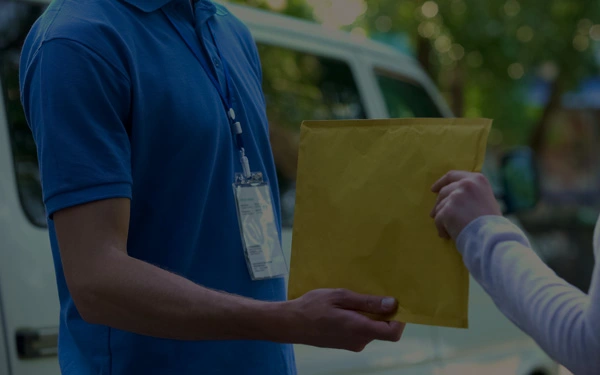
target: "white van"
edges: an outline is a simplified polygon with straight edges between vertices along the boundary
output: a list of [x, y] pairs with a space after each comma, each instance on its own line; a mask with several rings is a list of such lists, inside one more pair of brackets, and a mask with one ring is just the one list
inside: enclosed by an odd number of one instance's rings
[[[273, 144], [282, 189], [285, 249], [290, 249], [297, 136], [300, 122], [305, 119], [323, 119], [452, 116], [434, 85], [414, 60], [382, 45], [338, 32], [326, 30], [317, 25], [245, 7], [228, 5], [230, 10], [249, 26], [258, 44], [263, 63], [265, 92], [268, 102]], [[2, 0], [0, 7], [0, 375], [49, 375], [60, 374], [56, 357], [59, 307], [40, 185], [34, 144], [19, 103], [18, 66], [21, 44], [31, 25], [47, 5], [42, 1]], [[465, 330], [409, 325], [400, 343], [374, 343], [360, 354], [298, 346], [296, 350], [299, 374], [347, 374], [460, 375], [466, 374], [505, 375], [552, 375], [558, 372], [557, 366], [525, 335], [504, 317], [476, 283], [472, 282], [470, 298], [470, 328]]]

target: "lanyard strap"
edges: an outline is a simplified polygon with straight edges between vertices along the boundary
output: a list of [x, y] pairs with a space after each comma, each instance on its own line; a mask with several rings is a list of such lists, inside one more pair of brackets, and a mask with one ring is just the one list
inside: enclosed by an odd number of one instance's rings
[[[218, 55], [222, 63], [225, 80], [226, 92], [223, 92], [223, 89], [217, 78], [213, 73], [201, 51], [196, 40], [192, 40], [176, 21], [163, 9], [163, 12], [167, 18], [191, 51], [192, 51], [219, 94], [229, 120], [235, 143], [240, 153], [240, 161], [245, 179], [251, 178], [251, 172], [248, 159], [246, 155], [242, 136], [243, 130], [240, 122], [236, 121], [236, 115], [233, 108], [232, 91], [232, 85], [231, 78], [227, 64], [223, 57], [219, 48], [213, 31], [208, 20], [206, 24]], [[197, 32], [198, 39], [202, 38], [201, 34]]]

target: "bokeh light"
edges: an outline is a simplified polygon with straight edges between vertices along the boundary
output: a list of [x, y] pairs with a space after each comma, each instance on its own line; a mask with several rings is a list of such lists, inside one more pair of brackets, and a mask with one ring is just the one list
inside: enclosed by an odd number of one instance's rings
[[367, 38], [367, 33], [365, 29], [361, 27], [356, 27], [351, 30], [351, 35], [357, 40], [363, 40]]
[[465, 51], [463, 46], [459, 44], [453, 44], [449, 52], [449, 55], [452, 60], [457, 61], [461, 60], [464, 56], [465, 55]]
[[449, 37], [445, 35], [442, 35], [436, 39], [434, 44], [437, 51], [441, 53], [445, 53], [449, 51], [451, 49], [452, 43]]
[[513, 17], [519, 14], [521, 8], [519, 2], [516, 0], [509, 0], [505, 3], [504, 8], [504, 10], [507, 16]]
[[520, 63], [512, 63], [508, 68], [508, 73], [511, 78], [515, 80], [521, 79], [524, 76], [525, 72], [523, 65]]
[[280, 11], [284, 10], [287, 6], [288, 4], [287, 0], [267, 0], [267, 4], [271, 9], [276, 11]]
[[476, 68], [480, 67], [483, 63], [483, 58], [480, 52], [478, 51], [471, 51], [467, 56], [467, 64], [471, 67]]
[[362, 15], [366, 12], [368, 8], [366, 2], [363, 0], [307, 0], [307, 3], [313, 7], [313, 11], [316, 19], [320, 21], [325, 27], [332, 28], [339, 28], [343, 26], [351, 25]]
[[421, 6], [421, 11], [424, 16], [428, 18], [433, 18], [438, 14], [439, 10], [439, 8], [437, 3], [433, 1], [427, 1]]
[[590, 29], [589, 33], [591, 38], [595, 41], [600, 41], [600, 24], [593, 25]]
[[583, 33], [587, 33], [593, 25], [593, 23], [591, 20], [587, 19], [581, 19], [578, 23], [578, 28], [579, 32]]
[[573, 40], [573, 45], [576, 50], [582, 52], [586, 51], [588, 48], [590, 43], [587, 35], [577, 35]]
[[529, 26], [523, 26], [518, 29], [517, 33], [517, 37], [521, 42], [525, 43], [529, 42], [533, 39], [534, 35], [534, 33], [533, 29]]
[[388, 16], [383, 15], [377, 18], [375, 24], [376, 28], [379, 32], [386, 33], [390, 31], [392, 27], [392, 19]]
[[548, 61], [543, 63], [539, 69], [539, 74], [541, 78], [549, 82], [553, 81], [557, 77], [559, 73], [559, 69], [556, 63], [552, 61]]
[[418, 31], [421, 36], [425, 38], [432, 38], [437, 37], [438, 34], [439, 36], [439, 26], [430, 21], [425, 21], [419, 24]]
[[452, 0], [451, 7], [452, 12], [456, 15], [462, 15], [466, 12], [467, 8], [466, 4], [465, 4], [464, 0]]

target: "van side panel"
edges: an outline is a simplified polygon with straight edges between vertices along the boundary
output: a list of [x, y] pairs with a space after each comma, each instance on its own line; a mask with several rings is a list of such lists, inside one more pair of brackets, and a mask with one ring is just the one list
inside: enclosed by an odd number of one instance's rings
[[[2, 265], [3, 261], [0, 261], [0, 375], [6, 375], [10, 374], [10, 363], [8, 349], [8, 329], [4, 311], [5, 307], [2, 290], [3, 280], [6, 276], [2, 271]], [[5, 110], [2, 99], [0, 102], [0, 175], [4, 176], [8, 175], [9, 161], [12, 156], [10, 153], [10, 145], [8, 141], [8, 136], [7, 132], [8, 128], [5, 117]], [[0, 179], [0, 216], [9, 210], [7, 206], [9, 198], [8, 196], [5, 182], [6, 178]], [[2, 259], [7, 255], [8, 251], [7, 245], [4, 240], [8, 235], [5, 228], [0, 225], [0, 259]]]
[[5, 340], [0, 343], [0, 358], [7, 353], [2, 347], [8, 346], [8, 358], [11, 368], [10, 375], [48, 375], [59, 374], [58, 364], [55, 355], [42, 359], [19, 359], [17, 348], [17, 332], [25, 329], [34, 330], [57, 327], [59, 319], [59, 304], [51, 250], [47, 230], [35, 227], [25, 215], [18, 193], [7, 116], [7, 110], [2, 90], [0, 90], [0, 177], [0, 250], [0, 292], [3, 319], [0, 323], [0, 331], [4, 331]]
[[10, 366], [8, 354], [7, 350], [7, 341], [8, 339], [6, 335], [5, 329], [6, 323], [4, 317], [3, 310], [4, 310], [2, 302], [2, 297], [0, 293], [0, 375], [10, 375]]

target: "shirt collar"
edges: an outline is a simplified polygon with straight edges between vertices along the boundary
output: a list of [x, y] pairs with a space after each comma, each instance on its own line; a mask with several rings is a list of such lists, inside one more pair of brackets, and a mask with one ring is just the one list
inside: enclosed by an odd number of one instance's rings
[[163, 7], [174, 0], [122, 0], [131, 5], [132, 5], [141, 10], [148, 13], [153, 12]]
[[217, 8], [213, 2], [209, 0], [199, 0], [194, 4], [195, 10], [195, 14], [196, 22], [201, 25], [216, 14], [217, 14]]
[[[179, 1], [177, 0], [122, 0], [128, 3], [147, 13], [155, 11], [162, 8], [169, 3]], [[216, 14], [217, 10], [215, 4], [210, 0], [197, 0], [196, 9], [200, 9], [208, 13]], [[189, 3], [189, 0], [185, 0], [185, 1]]]

